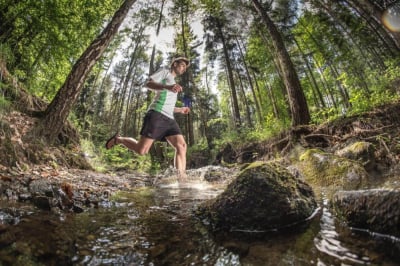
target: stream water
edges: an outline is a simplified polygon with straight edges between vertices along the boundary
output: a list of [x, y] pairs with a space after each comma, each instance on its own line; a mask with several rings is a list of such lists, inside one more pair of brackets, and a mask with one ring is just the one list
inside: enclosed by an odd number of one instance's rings
[[[9, 217], [0, 206], [0, 265], [275, 265], [398, 265], [400, 239], [358, 231], [339, 224], [328, 208], [328, 203], [322, 193], [319, 211], [307, 228], [300, 232], [284, 233], [277, 233], [254, 240], [216, 236], [211, 235], [199, 220], [193, 218], [192, 212], [198, 204], [219, 194], [225, 188], [223, 184], [210, 184], [204, 181], [192, 180], [184, 184], [170, 182], [151, 187], [141, 187], [129, 192], [120, 193], [114, 197], [113, 203], [105, 202], [102, 207], [78, 214], [40, 212], [29, 206], [11, 206], [7, 202], [8, 214], [11, 208], [19, 212], [18, 219]], [[1, 224], [15, 224], [5, 230]]]

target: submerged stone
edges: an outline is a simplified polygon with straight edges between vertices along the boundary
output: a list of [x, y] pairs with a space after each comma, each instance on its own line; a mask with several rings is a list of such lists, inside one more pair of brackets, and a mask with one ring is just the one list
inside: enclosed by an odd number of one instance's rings
[[351, 227], [355, 227], [361, 229], [365, 229], [384, 234], [400, 237], [400, 190], [374, 189], [369, 190], [351, 191], [339, 191], [335, 193], [332, 203], [336, 211]]
[[206, 202], [199, 206], [197, 213], [210, 228], [214, 231], [265, 232], [293, 226], [304, 221], [312, 215], [317, 206], [313, 192], [310, 186], [292, 175], [283, 167], [274, 163], [257, 162], [251, 164], [240, 173], [235, 180], [230, 183], [224, 192], [214, 199]]

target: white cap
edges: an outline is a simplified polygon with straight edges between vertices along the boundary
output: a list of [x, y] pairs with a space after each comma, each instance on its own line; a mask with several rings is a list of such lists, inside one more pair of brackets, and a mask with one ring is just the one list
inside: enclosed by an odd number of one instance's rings
[[177, 61], [184, 61], [186, 65], [186, 67], [189, 67], [190, 66], [190, 62], [189, 59], [188, 59], [185, 57], [177, 57], [173, 58], [171, 62], [171, 66]]

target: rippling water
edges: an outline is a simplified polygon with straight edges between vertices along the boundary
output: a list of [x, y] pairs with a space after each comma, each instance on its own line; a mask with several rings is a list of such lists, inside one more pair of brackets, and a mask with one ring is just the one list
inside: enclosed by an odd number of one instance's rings
[[[27, 206], [14, 206], [21, 212], [20, 217], [11, 227], [0, 227], [0, 265], [275, 265], [398, 265], [395, 260], [400, 244], [398, 239], [377, 237], [372, 234], [360, 233], [337, 223], [336, 219], [329, 210], [327, 201], [322, 193], [320, 211], [307, 228], [299, 232], [286, 233], [263, 236], [256, 241], [242, 240], [210, 235], [200, 222], [192, 218], [191, 211], [202, 201], [213, 198], [224, 190], [224, 184], [210, 184], [204, 181], [194, 180], [184, 184], [178, 184], [174, 179], [152, 187], [142, 187], [128, 193], [122, 193], [115, 197], [115, 203], [104, 203], [102, 208], [79, 214], [52, 214], [34, 211]], [[0, 222], [11, 218], [0, 212]]]

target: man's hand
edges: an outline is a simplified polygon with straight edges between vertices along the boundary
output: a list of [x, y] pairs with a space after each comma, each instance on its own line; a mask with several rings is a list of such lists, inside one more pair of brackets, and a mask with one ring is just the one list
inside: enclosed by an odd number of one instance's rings
[[169, 91], [170, 90], [172, 92], [177, 93], [182, 91], [184, 89], [178, 84], [173, 84], [175, 85], [170, 85]]
[[188, 114], [190, 112], [190, 108], [188, 107], [175, 107], [174, 112], [177, 113]]
[[190, 108], [188, 107], [181, 107], [181, 112], [184, 114], [188, 114], [190, 112]]

